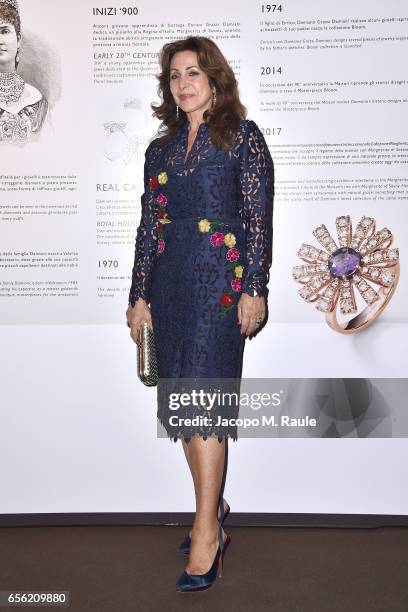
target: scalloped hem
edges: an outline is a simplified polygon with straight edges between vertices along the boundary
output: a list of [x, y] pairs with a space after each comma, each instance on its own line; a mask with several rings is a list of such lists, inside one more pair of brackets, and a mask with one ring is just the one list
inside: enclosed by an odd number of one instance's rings
[[179, 439], [184, 438], [185, 442], [188, 444], [193, 437], [200, 437], [205, 440], [210, 437], [217, 438], [220, 444], [225, 439], [230, 439], [235, 442], [238, 440], [238, 437], [229, 434], [221, 436], [216, 434], [208, 434], [197, 433], [192, 436], [185, 436], [183, 433], [178, 436], [170, 436], [167, 438], [171, 441], [177, 442]]
[[200, 437], [204, 440], [207, 440], [208, 437], [218, 438], [219, 443], [221, 443], [223, 439], [230, 439], [235, 442], [238, 441], [238, 437], [236, 428], [233, 428], [233, 431], [224, 431], [220, 432], [219, 428], [214, 431], [195, 431], [190, 429], [180, 430], [175, 430], [175, 428], [171, 430], [167, 429], [165, 422], [158, 415], [158, 419], [167, 433], [167, 439], [170, 441], [176, 442], [183, 437], [187, 444], [193, 437]]

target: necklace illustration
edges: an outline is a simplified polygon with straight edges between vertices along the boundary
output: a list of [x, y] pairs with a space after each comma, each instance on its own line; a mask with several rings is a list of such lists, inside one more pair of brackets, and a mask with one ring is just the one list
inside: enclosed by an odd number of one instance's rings
[[11, 72], [0, 72], [0, 103], [10, 104], [19, 100], [23, 92], [25, 84], [24, 79], [18, 75], [16, 71]]

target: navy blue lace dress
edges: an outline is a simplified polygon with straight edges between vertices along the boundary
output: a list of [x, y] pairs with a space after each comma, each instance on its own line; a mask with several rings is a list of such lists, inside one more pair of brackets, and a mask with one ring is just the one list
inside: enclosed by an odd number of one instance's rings
[[[202, 403], [193, 402], [176, 410], [169, 407], [169, 389], [159, 381], [198, 381], [202, 384], [204, 379], [225, 379], [236, 381], [239, 388], [245, 339], [237, 322], [237, 304], [242, 292], [267, 298], [272, 249], [272, 222], [274, 187], [273, 161], [262, 133], [254, 120], [242, 119], [233, 145], [227, 152], [211, 144], [208, 124], [201, 123], [191, 150], [185, 160], [188, 142], [188, 124], [187, 119], [168, 141], [158, 138], [150, 143], [145, 153], [144, 192], [141, 199], [142, 213], [136, 237], [135, 256], [129, 300], [132, 306], [140, 296], [150, 305], [157, 354], [159, 375], [157, 415], [169, 438], [175, 441], [182, 435], [188, 442], [192, 435], [226, 437], [237, 439], [236, 427], [220, 425], [218, 416], [210, 423], [200, 418], [209, 414]], [[221, 416], [230, 419], [238, 416], [238, 405], [228, 407], [214, 403], [213, 416], [217, 407]], [[199, 417], [191, 424], [181, 419]]]

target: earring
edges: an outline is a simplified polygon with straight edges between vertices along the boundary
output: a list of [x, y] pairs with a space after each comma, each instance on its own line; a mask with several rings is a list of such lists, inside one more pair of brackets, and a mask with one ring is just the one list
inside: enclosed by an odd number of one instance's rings
[[20, 60], [19, 49], [17, 49], [17, 52], [15, 58], [15, 63], [18, 64]]
[[216, 91], [214, 88], [213, 93], [213, 95], [212, 106], [215, 107], [216, 101]]
[[176, 118], [178, 121], [179, 117], [179, 108], [177, 104], [176, 106]]

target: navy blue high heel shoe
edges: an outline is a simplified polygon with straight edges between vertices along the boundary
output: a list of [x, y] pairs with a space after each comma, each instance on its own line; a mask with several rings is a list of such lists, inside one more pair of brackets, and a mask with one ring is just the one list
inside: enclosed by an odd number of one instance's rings
[[[230, 508], [229, 504], [225, 501], [223, 497], [222, 497], [219, 504], [218, 511], [219, 516], [218, 519], [222, 525], [229, 512], [230, 512]], [[190, 536], [188, 533], [180, 545], [178, 549], [182, 554], [188, 556], [190, 552], [191, 540]], [[224, 501], [227, 505], [227, 509], [225, 511], [224, 505]]]
[[[216, 578], [222, 576], [223, 565], [223, 561], [226, 550], [231, 540], [231, 537], [223, 531], [221, 523], [219, 521], [218, 538], [218, 548], [212, 564], [208, 572], [201, 574], [191, 574], [185, 571], [181, 574], [176, 583], [176, 589], [180, 592], [190, 592], [203, 590], [209, 588], [215, 582]], [[224, 541], [224, 532], [226, 537]]]

